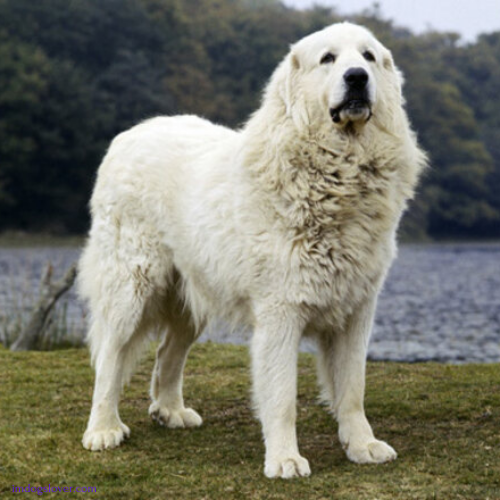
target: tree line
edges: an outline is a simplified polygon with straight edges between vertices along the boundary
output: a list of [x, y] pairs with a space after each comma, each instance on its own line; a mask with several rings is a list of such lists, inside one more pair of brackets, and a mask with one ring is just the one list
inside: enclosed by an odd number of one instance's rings
[[[0, 0], [0, 230], [14, 229], [79, 234], [88, 228], [88, 201], [98, 165], [112, 137], [140, 120], [160, 114], [194, 113], [228, 126], [239, 127], [259, 104], [262, 88], [290, 44], [303, 36], [341, 19], [333, 9], [317, 7], [301, 12], [273, 0], [47, 0]], [[499, 238], [500, 232], [500, 32], [482, 35], [474, 44], [463, 44], [457, 34], [432, 32], [417, 36], [383, 18], [375, 7], [350, 18], [370, 28], [392, 52], [404, 74], [408, 113], [424, 148], [429, 152], [432, 166], [420, 187], [419, 194], [403, 224], [403, 234], [409, 238]]]

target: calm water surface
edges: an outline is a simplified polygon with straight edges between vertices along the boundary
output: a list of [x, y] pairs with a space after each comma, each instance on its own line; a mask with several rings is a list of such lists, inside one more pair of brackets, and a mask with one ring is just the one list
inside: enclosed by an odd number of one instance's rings
[[[402, 245], [379, 300], [375, 329], [370, 346], [370, 359], [393, 360], [416, 361], [431, 360], [453, 362], [500, 362], [500, 244], [488, 244]], [[80, 250], [75, 248], [0, 248], [0, 337], [3, 333], [12, 317], [28, 309], [36, 297], [41, 275], [47, 262], [52, 262], [56, 270], [56, 279], [78, 257]], [[74, 336], [82, 336], [85, 329], [85, 308], [71, 290], [59, 306], [67, 308], [69, 328]], [[241, 332], [229, 336], [223, 327], [204, 333], [202, 340], [240, 343], [248, 340], [248, 332]], [[311, 349], [310, 345], [304, 343], [304, 349]]]

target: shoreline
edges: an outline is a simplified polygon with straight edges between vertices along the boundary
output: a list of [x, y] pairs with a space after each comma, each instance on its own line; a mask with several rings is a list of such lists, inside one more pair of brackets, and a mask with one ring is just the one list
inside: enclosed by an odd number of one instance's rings
[[[391, 269], [379, 299], [375, 325], [369, 346], [369, 359], [374, 361], [433, 362], [456, 364], [500, 362], [500, 276], [497, 269], [500, 258], [500, 242], [450, 243], [412, 243], [400, 245], [398, 256]], [[20, 325], [29, 312], [37, 296], [42, 274], [48, 260], [54, 265], [54, 280], [79, 256], [80, 248], [75, 246], [49, 247], [43, 246], [16, 248], [2, 246], [0, 241], [0, 341], [7, 339], [6, 332]], [[61, 300], [57, 307], [58, 315], [53, 322], [59, 328], [58, 332], [71, 344], [82, 338], [86, 329], [86, 307], [78, 300], [74, 287]], [[237, 330], [232, 334], [218, 323], [208, 332], [204, 332], [200, 338], [220, 343], [248, 344], [249, 335]], [[315, 349], [310, 342], [304, 341], [302, 350], [310, 352]]]

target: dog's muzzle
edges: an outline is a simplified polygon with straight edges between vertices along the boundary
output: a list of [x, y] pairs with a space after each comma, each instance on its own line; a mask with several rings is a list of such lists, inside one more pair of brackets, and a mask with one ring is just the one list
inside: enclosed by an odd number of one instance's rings
[[358, 121], [362, 120], [367, 121], [372, 117], [371, 106], [368, 90], [369, 74], [362, 68], [350, 68], [343, 76], [346, 88], [345, 97], [339, 106], [330, 109], [330, 116], [335, 123], [347, 121]]

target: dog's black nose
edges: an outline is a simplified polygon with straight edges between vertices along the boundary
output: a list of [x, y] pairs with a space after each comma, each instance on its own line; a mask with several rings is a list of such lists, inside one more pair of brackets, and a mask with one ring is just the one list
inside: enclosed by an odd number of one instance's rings
[[369, 77], [367, 72], [362, 68], [351, 68], [347, 70], [343, 77], [347, 85], [351, 88], [361, 90], [365, 88], [368, 82]]

